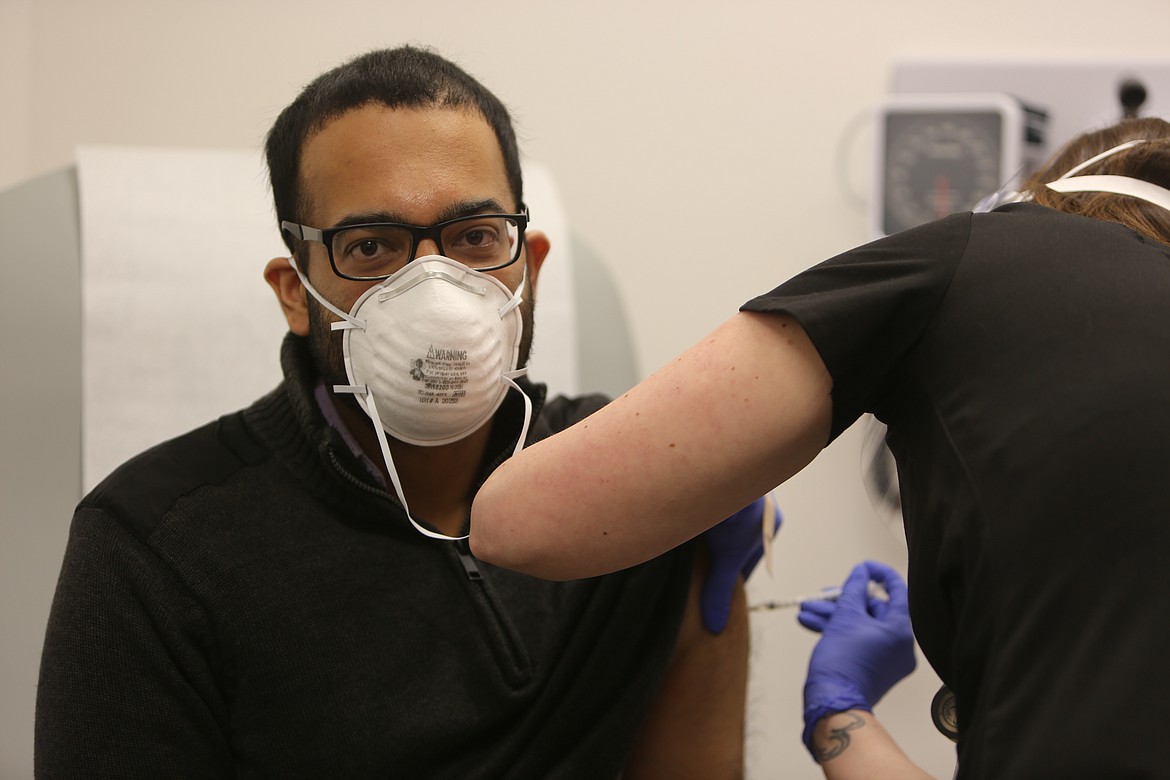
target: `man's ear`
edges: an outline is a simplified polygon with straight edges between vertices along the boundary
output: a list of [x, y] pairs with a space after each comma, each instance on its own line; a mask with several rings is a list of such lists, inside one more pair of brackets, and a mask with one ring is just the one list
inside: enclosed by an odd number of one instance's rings
[[550, 248], [550, 242], [545, 232], [537, 231], [526, 231], [525, 236], [526, 260], [528, 277], [530, 285], [534, 291], [538, 275]]
[[306, 297], [307, 293], [288, 257], [275, 257], [268, 262], [264, 271], [264, 277], [269, 286], [274, 290], [292, 333], [299, 336], [307, 336], [309, 332], [309, 323]]

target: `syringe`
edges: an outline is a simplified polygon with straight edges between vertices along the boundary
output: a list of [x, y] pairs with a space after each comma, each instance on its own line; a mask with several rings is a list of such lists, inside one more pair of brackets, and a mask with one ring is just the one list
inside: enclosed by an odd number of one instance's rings
[[[816, 600], [835, 601], [840, 597], [842, 590], [841, 586], [833, 586], [818, 592], [771, 601], [754, 604], [749, 607], [750, 611], [765, 610], [773, 610], [797, 607], [803, 602]], [[868, 594], [870, 598], [888, 599], [888, 597], [883, 587], [878, 582], [870, 581], [868, 585]]]

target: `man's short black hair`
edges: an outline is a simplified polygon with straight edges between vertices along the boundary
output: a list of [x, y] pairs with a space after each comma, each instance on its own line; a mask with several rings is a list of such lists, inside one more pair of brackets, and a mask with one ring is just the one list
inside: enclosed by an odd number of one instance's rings
[[523, 204], [522, 179], [518, 147], [510, 115], [501, 101], [474, 78], [453, 63], [430, 50], [409, 46], [372, 51], [349, 61], [315, 78], [279, 116], [266, 137], [266, 154], [278, 224], [284, 220], [301, 222], [306, 206], [300, 187], [300, 165], [303, 146], [309, 136], [346, 112], [370, 104], [379, 104], [391, 108], [469, 108], [481, 114], [495, 132], [504, 161], [507, 178], [518, 208]]

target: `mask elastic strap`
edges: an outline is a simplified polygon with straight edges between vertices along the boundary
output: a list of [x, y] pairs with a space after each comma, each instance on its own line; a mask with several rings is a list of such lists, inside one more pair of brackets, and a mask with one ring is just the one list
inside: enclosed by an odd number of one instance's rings
[[331, 324], [331, 330], [343, 330], [353, 328], [365, 330], [366, 322], [356, 318], [338, 308], [325, 299], [312, 285], [298, 266], [294, 257], [290, 255], [288, 259], [291, 266], [306, 289], [321, 305], [339, 317], [342, 321], [336, 321]]
[[413, 518], [406, 500], [399, 476], [395, 467], [388, 443], [385, 431], [377, 411], [377, 407], [372, 395], [367, 392], [357, 394], [366, 409], [374, 424], [376, 434], [392, 484], [410, 523], [421, 534], [430, 538], [448, 541], [460, 541], [468, 538], [469, 534], [458, 536], [450, 536], [425, 528]]
[[[501, 381], [509, 385], [521, 395], [525, 407], [524, 420], [513, 455], [519, 452], [525, 444], [532, 416], [532, 401], [514, 380], [527, 374], [528, 369], [526, 365], [525, 367], [503, 372], [500, 376]], [[511, 299], [499, 309], [501, 319], [522, 302], [522, 294], [527, 282], [527, 268], [525, 264], [521, 282]]]
[[519, 452], [525, 444], [530, 425], [532, 413], [532, 403], [529, 397], [513, 379], [527, 374], [527, 366], [516, 370], [500, 373], [501, 381], [511, 386], [521, 395], [525, 407], [524, 420], [517, 443], [513, 451], [513, 455]]
[[1082, 192], [1103, 192], [1133, 197], [1153, 204], [1170, 211], [1170, 191], [1150, 182], [1125, 176], [1109, 175], [1089, 175], [1062, 179], [1046, 184], [1048, 188], [1061, 193]]
[[1060, 176], [1058, 180], [1066, 179], [1074, 176], [1082, 170], [1091, 166], [1098, 162], [1125, 150], [1149, 142], [1144, 139], [1139, 139], [1126, 142], [1098, 154], [1075, 166], [1064, 174]]
[[[1136, 139], [1119, 144], [1080, 163], [1045, 186], [1055, 191], [1064, 193], [1093, 191], [1106, 192], [1138, 198], [1170, 210], [1170, 192], [1156, 185], [1129, 177], [1112, 175], [1076, 176], [1079, 172], [1109, 157], [1139, 145], [1148, 143], [1148, 139]], [[976, 212], [985, 212], [1009, 203], [1031, 200], [1031, 194], [1006, 191], [999, 191], [985, 198], [972, 209]], [[1066, 180], [1078, 184], [1065, 184]]]
[[[353, 392], [366, 409], [374, 424], [376, 436], [396, 495], [400, 501], [411, 525], [421, 534], [429, 538], [447, 541], [460, 541], [468, 538], [469, 534], [458, 536], [450, 536], [428, 529], [416, 521], [411, 514], [398, 473], [394, 464], [383, 424], [380, 419], [373, 396], [367, 392], [365, 387], [345, 387], [344, 391]], [[532, 403], [529, 397], [513, 379], [527, 373], [527, 368], [501, 373], [501, 381], [508, 384], [520, 393], [525, 407], [524, 420], [513, 455], [519, 452], [525, 444], [532, 417]], [[342, 387], [334, 389], [338, 391], [343, 391]]]
[[522, 279], [520, 284], [507, 303], [501, 307], [498, 311], [500, 318], [503, 319], [508, 313], [522, 302], [523, 298], [523, 292], [525, 288], [527, 280], [527, 266], [524, 264]]

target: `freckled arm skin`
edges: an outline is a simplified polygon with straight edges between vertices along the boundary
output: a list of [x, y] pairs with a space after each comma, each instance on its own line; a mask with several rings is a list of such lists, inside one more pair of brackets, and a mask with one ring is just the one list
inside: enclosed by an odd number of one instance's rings
[[811, 461], [827, 442], [831, 419], [831, 378], [802, 328], [789, 316], [740, 313], [646, 380], [587, 419], [517, 454], [500, 467], [478, 492], [473, 505], [470, 544], [477, 558], [550, 580], [598, 576], [643, 562], [701, 533], [793, 475]]

